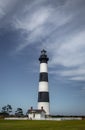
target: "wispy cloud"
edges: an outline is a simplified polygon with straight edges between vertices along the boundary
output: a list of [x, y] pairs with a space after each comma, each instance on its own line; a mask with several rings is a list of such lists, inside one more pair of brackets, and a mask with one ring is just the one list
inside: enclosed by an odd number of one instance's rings
[[55, 46], [54, 55], [51, 62], [52, 62], [53, 66], [55, 64], [60, 64], [64, 66], [70, 67], [73, 66], [77, 66], [85, 63], [84, 59], [85, 51], [84, 53], [85, 45], [84, 41], [85, 39], [85, 31], [80, 31], [82, 32], [79, 32], [73, 35], [73, 34], [66, 39], [64, 40], [66, 41], [62, 41], [61, 45], [56, 52], [56, 48], [57, 49], [55, 44]]
[[[60, 71], [60, 75], [63, 76], [71, 76], [67, 78], [73, 80], [85, 80], [85, 66], [84, 68], [85, 60], [84, 61], [85, 53], [85, 42], [84, 44], [85, 36], [85, 31], [80, 31], [82, 32], [79, 32], [74, 35], [72, 35], [69, 37], [64, 41], [61, 41], [64, 43], [61, 43], [61, 46], [59, 46], [58, 50], [56, 46], [53, 48], [55, 48], [53, 52], [54, 52], [53, 58], [52, 58], [51, 62], [51, 66], [61, 65], [65, 67], [67, 67], [67, 69], [62, 71]], [[71, 69], [72, 68], [74, 69]]]
[[[18, 29], [21, 29], [27, 32], [28, 36], [26, 38], [26, 42], [21, 44], [18, 46], [17, 47], [17, 51], [21, 51], [22, 50], [30, 44], [40, 43], [40, 47], [43, 48], [47, 48], [47, 49], [51, 56], [50, 66], [51, 68], [56, 66], [59, 65], [63, 66], [68, 68], [68, 70], [64, 70], [56, 72], [55, 70], [55, 73], [60, 75], [63, 76], [68, 76], [68, 79], [73, 80], [85, 80], [85, 72], [83, 67], [85, 63], [84, 57], [85, 55], [85, 51], [84, 53], [85, 47], [85, 42], [84, 44], [85, 38], [85, 33], [84, 28], [82, 28], [78, 27], [84, 19], [82, 17], [80, 22], [80, 19], [77, 27], [76, 24], [74, 21], [76, 21], [75, 18], [78, 20], [78, 16], [79, 16], [83, 9], [80, 0], [79, 1], [72, 2], [74, 1], [66, 1], [62, 6], [62, 4], [57, 6], [49, 4], [45, 6], [45, 4], [43, 7], [42, 1], [36, 4], [36, 8], [35, 7], [35, 3], [31, 6], [35, 8], [35, 9], [33, 10], [29, 9], [22, 18], [20, 16], [20, 19], [16, 17], [15, 23], [15, 27]], [[32, 11], [31, 15], [27, 15], [29, 11]], [[79, 5], [81, 5], [80, 12], [78, 10]], [[71, 11], [73, 10], [76, 12], [75, 13]], [[73, 69], [69, 69], [72, 67], [73, 67]], [[72, 6], [72, 8], [69, 7]], [[73, 29], [73, 30], [71, 29], [72, 27]], [[53, 74], [53, 69], [52, 72]]]
[[[58, 10], [58, 8], [54, 8], [50, 5], [48, 3], [48, 6], [42, 5], [41, 6], [36, 9], [32, 11], [31, 15], [28, 15], [27, 11], [25, 15], [25, 16], [21, 18], [20, 16], [20, 19], [16, 17], [14, 21], [15, 21], [14, 24], [15, 28], [24, 30], [24, 31], [28, 33], [28, 37], [26, 39], [28, 43], [22, 43], [25, 45], [22, 45], [22, 44], [18, 46], [17, 50], [19, 51], [23, 49], [31, 43], [32, 45], [32, 43], [36, 43], [36, 41], [40, 42], [40, 44], [41, 44], [43, 40], [43, 39], [47, 39], [49, 37], [50, 39], [51, 34], [55, 32], [58, 28], [64, 25], [69, 22], [72, 18], [72, 15], [66, 15], [60, 11], [60, 7]], [[47, 40], [46, 42], [45, 40], [46, 43], [42, 43], [45, 44], [47, 44]], [[39, 6], [39, 4], [37, 5]], [[56, 39], [55, 40], [56, 42]]]
[[18, 46], [17, 47], [17, 51], [21, 51], [22, 50], [30, 44], [31, 44], [39, 40], [43, 35], [44, 29], [44, 25], [48, 18], [50, 14], [50, 10], [52, 9], [48, 8], [47, 9], [44, 7], [39, 8], [41, 9], [34, 10], [34, 11], [28, 18], [28, 14], [27, 13], [25, 17], [24, 20], [22, 16], [22, 19], [17, 19], [16, 17], [15, 21], [17, 22], [14, 22], [14, 25], [16, 29], [21, 29], [24, 35], [24, 32], [27, 33], [27, 37], [24, 39], [28, 42], [24, 43], [22, 43]]
[[[33, 1], [35, 0], [30, 1], [24, 0], [24, 4], [22, 1], [12, 0], [2, 0], [4, 1], [0, 1], [0, 14], [1, 14], [0, 18], [5, 18], [1, 21], [5, 21], [0, 25], [0, 27], [8, 24], [11, 25], [12, 29], [20, 31], [20, 35], [22, 35], [23, 39], [24, 42], [17, 43], [15, 51], [15, 53], [17, 53], [23, 50], [31, 44], [36, 45], [36, 47], [45, 48], [46, 48], [51, 57], [50, 62], [50, 67], [52, 68], [57, 66], [58, 65], [65, 67], [65, 69], [57, 72], [59, 75], [64, 76], [70, 76], [71, 81], [72, 80], [84, 80], [85, 73], [84, 69], [85, 59], [84, 61], [85, 54], [84, 49], [85, 51], [85, 42], [84, 44], [85, 38], [85, 24], [84, 26], [85, 20], [84, 15], [85, 5], [85, 1], [83, 0], [67, 0], [56, 0], [58, 1], [54, 0], [52, 2], [48, 0], [41, 0]], [[53, 72], [53, 69], [52, 72], [53, 73], [57, 73], [56, 71]], [[8, 23], [5, 22], [9, 21], [8, 22]]]
[[[29, 15], [28, 16], [27, 11], [25, 15], [26, 16], [21, 16], [23, 17], [19, 19], [17, 18], [16, 18], [14, 23], [16, 28], [19, 29], [23, 29], [29, 31], [31, 31], [37, 28], [38, 27], [43, 25], [46, 21], [49, 15], [50, 10], [48, 8], [46, 9], [45, 7], [41, 7], [39, 10], [39, 8], [31, 12], [33, 13]], [[24, 17], [24, 19], [22, 18]]]

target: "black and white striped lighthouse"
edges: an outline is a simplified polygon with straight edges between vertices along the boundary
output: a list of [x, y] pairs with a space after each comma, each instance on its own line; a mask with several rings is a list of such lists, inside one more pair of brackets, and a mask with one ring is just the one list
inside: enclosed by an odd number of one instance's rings
[[46, 115], [49, 115], [50, 111], [49, 96], [48, 80], [48, 65], [47, 64], [49, 59], [46, 54], [46, 51], [43, 49], [41, 52], [41, 54], [39, 58], [40, 64], [40, 68], [39, 83], [38, 98], [38, 109], [39, 109], [43, 108], [46, 112]]

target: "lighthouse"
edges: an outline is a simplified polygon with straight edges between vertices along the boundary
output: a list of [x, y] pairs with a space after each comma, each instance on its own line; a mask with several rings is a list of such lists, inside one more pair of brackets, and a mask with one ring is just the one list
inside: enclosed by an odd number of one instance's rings
[[40, 63], [40, 67], [39, 82], [38, 97], [38, 109], [39, 109], [43, 108], [45, 111], [47, 116], [48, 115], [50, 114], [50, 109], [49, 98], [49, 94], [48, 79], [48, 62], [49, 58], [48, 58], [45, 50], [43, 49], [41, 52], [41, 54], [39, 58]]

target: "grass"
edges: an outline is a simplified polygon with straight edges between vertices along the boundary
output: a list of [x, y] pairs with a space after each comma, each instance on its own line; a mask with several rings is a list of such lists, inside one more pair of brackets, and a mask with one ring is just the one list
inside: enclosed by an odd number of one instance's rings
[[24, 120], [18, 121], [20, 120], [14, 121], [16, 120], [0, 120], [0, 130], [85, 130], [85, 120], [77, 121], [40, 121], [28, 120], [22, 121]]

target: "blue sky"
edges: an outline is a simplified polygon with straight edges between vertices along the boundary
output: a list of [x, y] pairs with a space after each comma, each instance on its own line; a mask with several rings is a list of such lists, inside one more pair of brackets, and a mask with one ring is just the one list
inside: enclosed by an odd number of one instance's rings
[[13, 112], [20, 106], [25, 112], [32, 106], [37, 109], [38, 86], [39, 82], [39, 63], [38, 59], [40, 55], [40, 53], [43, 48], [47, 50], [47, 52], [49, 59], [48, 66], [49, 80], [50, 102], [50, 110], [51, 114], [78, 114], [85, 115], [85, 0], [0, 0], [0, 110], [4, 105], [9, 104], [13, 107]]

